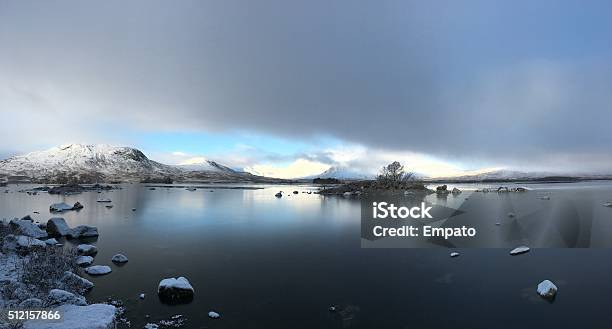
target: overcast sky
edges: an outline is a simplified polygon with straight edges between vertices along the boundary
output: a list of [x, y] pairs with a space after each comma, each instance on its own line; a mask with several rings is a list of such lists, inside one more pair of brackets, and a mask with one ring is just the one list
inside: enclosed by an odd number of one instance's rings
[[0, 109], [2, 116], [0, 155], [20, 153], [72, 142], [117, 144], [139, 147], [155, 159], [177, 163], [205, 157], [277, 176], [289, 176], [301, 171], [290, 166], [307, 166], [311, 172], [332, 165], [358, 165], [362, 168], [375, 168], [392, 156], [402, 159], [411, 167], [434, 174], [499, 167], [528, 170], [612, 172], [612, 26], [610, 1], [286, 1], [58, 1], [0, 1]]

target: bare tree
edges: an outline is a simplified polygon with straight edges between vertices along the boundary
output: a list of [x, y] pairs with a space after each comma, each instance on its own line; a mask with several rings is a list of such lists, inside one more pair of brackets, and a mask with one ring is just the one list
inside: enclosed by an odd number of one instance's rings
[[400, 162], [395, 161], [383, 167], [378, 177], [378, 181], [387, 182], [398, 182], [407, 181], [413, 178], [414, 173], [410, 172], [405, 172], [404, 167]]

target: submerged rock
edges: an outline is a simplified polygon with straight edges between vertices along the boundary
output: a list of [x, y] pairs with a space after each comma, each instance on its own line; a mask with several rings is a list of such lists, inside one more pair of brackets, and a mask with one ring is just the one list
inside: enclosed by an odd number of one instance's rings
[[112, 257], [111, 261], [115, 263], [127, 263], [128, 261], [128, 257], [122, 254], [117, 254]]
[[94, 256], [96, 253], [97, 255], [97, 249], [95, 246], [87, 244], [81, 244], [77, 246], [77, 252], [82, 255], [87, 256]]
[[158, 294], [160, 298], [170, 301], [174, 301], [191, 300], [194, 295], [194, 289], [188, 280], [184, 277], [180, 277], [178, 278], [168, 278], [161, 280], [158, 286]]
[[14, 219], [9, 222], [9, 226], [15, 234], [20, 235], [26, 236], [38, 239], [43, 238], [47, 238], [48, 234], [35, 224], [28, 220], [24, 220]]
[[68, 231], [67, 237], [74, 239], [92, 237], [98, 237], [99, 235], [97, 227], [90, 226], [84, 225], [80, 225]]
[[541, 297], [546, 299], [550, 299], [554, 298], [558, 289], [556, 285], [552, 282], [549, 280], [545, 280], [538, 284], [537, 288], [537, 292]]
[[46, 228], [47, 233], [52, 236], [66, 236], [70, 231], [70, 229], [66, 222], [64, 218], [63, 218], [55, 217], [57, 218], [52, 218], [47, 221]]
[[108, 274], [112, 272], [112, 270], [109, 266], [103, 265], [96, 265], [85, 268], [85, 272], [90, 275], [104, 275]]
[[86, 266], [90, 266], [93, 262], [94, 258], [90, 256], [78, 256], [76, 260], [76, 264], [79, 266], [85, 267]]
[[510, 251], [510, 255], [518, 255], [529, 252], [530, 250], [530, 248], [526, 246], [520, 246], [515, 248]]

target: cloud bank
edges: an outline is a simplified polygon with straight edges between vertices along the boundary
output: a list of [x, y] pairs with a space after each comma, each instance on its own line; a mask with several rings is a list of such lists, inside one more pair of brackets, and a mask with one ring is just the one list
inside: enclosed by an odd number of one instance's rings
[[[42, 2], [0, 1], [0, 111], [9, 124], [0, 131], [3, 153], [45, 142], [59, 144], [77, 139], [90, 142], [129, 143], [133, 131], [228, 131], [239, 129], [304, 140], [323, 134], [372, 150], [419, 154], [460, 163], [467, 167], [504, 166], [582, 171], [610, 171], [612, 135], [607, 124], [612, 120], [612, 45], [609, 34], [612, 24], [606, 14], [611, 8], [609, 2], [580, 3], [468, 1], [397, 2], [335, 1], [183, 1], [176, 3], [161, 1], [85, 3], [77, 1]], [[294, 156], [297, 160], [325, 156], [323, 149], [315, 154]]]

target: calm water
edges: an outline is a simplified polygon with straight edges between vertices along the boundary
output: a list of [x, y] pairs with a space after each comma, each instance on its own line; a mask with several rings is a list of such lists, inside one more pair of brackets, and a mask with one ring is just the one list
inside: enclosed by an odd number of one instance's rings
[[[101, 237], [94, 243], [100, 249], [94, 263], [110, 265], [114, 270], [110, 275], [90, 278], [97, 286], [86, 296], [90, 302], [104, 301], [109, 297], [124, 300], [133, 329], [182, 313], [188, 318], [186, 328], [526, 328], [608, 328], [612, 323], [612, 315], [604, 309], [612, 292], [612, 250], [603, 248], [591, 249], [534, 249], [526, 255], [510, 257], [507, 249], [459, 249], [461, 257], [449, 258], [449, 249], [360, 249], [360, 202], [356, 200], [302, 193], [277, 199], [273, 195], [278, 191], [306, 191], [314, 188], [306, 186], [266, 186], [260, 190], [237, 190], [205, 188], [192, 192], [181, 189], [158, 188], [152, 192], [142, 185], [123, 185], [123, 189], [103, 193], [87, 192], [79, 195], [61, 196], [42, 194], [34, 196], [15, 192], [27, 186], [13, 186], [10, 193], [0, 193], [0, 218], [21, 217], [30, 213], [36, 220], [45, 221], [51, 217], [47, 207], [54, 202], [81, 203], [86, 207], [81, 211], [62, 214], [70, 225], [85, 224], [98, 226]], [[612, 209], [601, 207], [601, 202], [612, 200], [612, 183], [597, 183], [530, 185], [532, 196], [542, 193], [571, 199], [592, 201], [597, 221], [612, 220]], [[163, 277], [187, 276], [197, 292], [191, 304], [170, 306], [160, 303], [156, 295], [157, 285]], [[560, 289], [553, 304], [540, 299], [535, 293], [536, 285], [544, 279], [552, 279]], [[109, 259], [119, 251], [129, 256], [129, 263], [121, 267], [112, 264]], [[101, 197], [113, 199], [114, 208], [108, 209], [94, 201]], [[347, 310], [341, 314], [328, 312], [330, 305], [337, 305]], [[223, 316], [218, 320], [209, 319], [206, 313], [213, 309]], [[147, 293], [146, 300], [138, 300], [139, 293]], [[434, 202], [454, 202], [451, 198]]]

